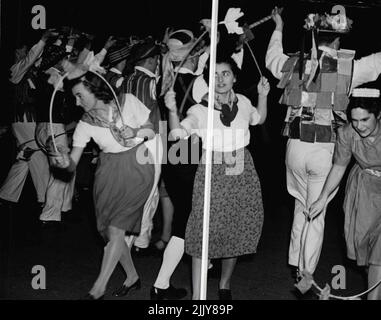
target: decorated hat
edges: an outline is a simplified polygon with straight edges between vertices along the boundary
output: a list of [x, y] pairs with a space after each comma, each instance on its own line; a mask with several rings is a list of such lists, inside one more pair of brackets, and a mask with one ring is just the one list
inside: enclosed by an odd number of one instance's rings
[[107, 57], [110, 66], [114, 66], [126, 59], [130, 56], [131, 47], [133, 46], [129, 45], [124, 45], [114, 48], [110, 49], [109, 53], [108, 53], [106, 59]]
[[340, 14], [326, 14], [328, 13], [323, 14], [311, 13], [306, 17], [304, 28], [308, 30], [316, 30], [320, 33], [321, 32], [335, 33], [342, 34], [348, 33], [352, 27], [353, 21], [344, 14], [338, 13]]
[[153, 38], [149, 37], [132, 45], [131, 50], [131, 54], [128, 60], [129, 64], [134, 64], [142, 60], [162, 54], [161, 53], [161, 47]]
[[64, 58], [69, 54], [64, 47], [55, 45], [51, 45], [45, 49], [42, 56], [42, 60], [40, 66], [40, 71], [44, 71], [56, 65]]

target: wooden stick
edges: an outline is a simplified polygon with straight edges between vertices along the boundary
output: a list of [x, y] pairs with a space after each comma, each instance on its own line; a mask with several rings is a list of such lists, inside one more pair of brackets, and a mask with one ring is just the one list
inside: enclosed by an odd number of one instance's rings
[[[272, 15], [269, 15], [249, 25], [249, 29], [251, 29], [259, 25], [260, 25], [269, 20], [272, 18]], [[278, 9], [278, 12], [280, 15], [283, 10], [283, 8], [279, 8], [281, 9]]]

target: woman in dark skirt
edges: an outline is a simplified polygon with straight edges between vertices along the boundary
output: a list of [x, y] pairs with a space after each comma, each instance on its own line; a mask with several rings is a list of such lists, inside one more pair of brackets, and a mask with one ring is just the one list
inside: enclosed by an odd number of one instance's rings
[[[234, 93], [233, 88], [239, 70], [231, 57], [217, 57], [215, 93], [212, 172], [210, 210], [209, 251], [209, 259], [222, 258], [222, 268], [219, 286], [219, 296], [220, 300], [231, 299], [230, 281], [238, 256], [255, 253], [261, 233], [263, 222], [263, 209], [261, 192], [259, 180], [250, 153], [245, 147], [249, 144], [250, 138], [249, 125], [261, 124], [265, 121], [267, 113], [267, 95], [270, 89], [267, 79], [262, 78], [258, 85], [258, 107], [254, 108], [249, 99], [242, 95]], [[192, 210], [187, 225], [185, 240], [185, 252], [192, 256], [193, 299], [199, 299], [200, 289], [202, 245], [203, 231], [204, 187], [205, 171], [205, 152], [196, 174], [193, 191]], [[195, 105], [188, 110], [186, 118], [180, 122], [176, 110], [175, 94], [170, 90], [165, 97], [166, 106], [170, 110], [169, 123], [173, 134], [180, 138], [193, 133], [199, 134], [202, 140], [204, 149], [207, 134], [208, 104], [206, 95], [201, 103]]]
[[134, 95], [126, 94], [123, 98], [122, 111], [123, 123], [111, 93], [101, 78], [94, 74], [88, 73], [80, 77], [72, 80], [68, 84], [76, 100], [77, 105], [81, 106], [85, 111], [75, 130], [73, 138], [73, 148], [70, 154], [60, 151], [55, 158], [54, 166], [70, 171], [74, 171], [80, 159], [84, 148], [91, 138], [96, 142], [102, 151], [99, 158], [96, 172], [93, 192], [97, 225], [98, 230], [108, 242], [105, 248], [100, 274], [86, 297], [90, 299], [96, 299], [103, 298], [107, 283], [117, 263], [120, 262], [127, 275], [126, 279], [121, 288], [115, 291], [113, 295], [118, 296], [124, 295], [131, 289], [140, 288], [140, 280], [131, 258], [130, 249], [125, 241], [125, 234], [139, 234], [144, 205], [152, 189], [154, 178], [154, 168], [153, 161], [147, 165], [146, 159], [140, 159], [139, 155], [146, 154], [147, 150], [139, 149], [146, 148], [143, 141], [154, 137], [152, 124], [148, 121], [149, 111]]

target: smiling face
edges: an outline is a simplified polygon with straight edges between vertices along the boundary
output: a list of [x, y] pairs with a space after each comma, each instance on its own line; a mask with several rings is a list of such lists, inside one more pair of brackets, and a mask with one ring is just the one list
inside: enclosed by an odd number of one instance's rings
[[217, 64], [216, 65], [216, 75], [215, 92], [219, 94], [225, 94], [229, 93], [233, 86], [236, 81], [236, 78], [232, 70], [231, 66], [227, 63], [219, 63]]
[[92, 92], [90, 92], [88, 88], [84, 86], [82, 82], [77, 84], [72, 88], [72, 92], [76, 100], [76, 105], [81, 107], [87, 112], [94, 108], [97, 104], [98, 100]]
[[378, 118], [376, 118], [375, 114], [371, 113], [368, 111], [364, 109], [360, 108], [353, 108], [351, 111], [351, 122], [353, 127], [359, 135], [363, 138], [365, 138], [370, 136], [377, 131], [379, 124]]

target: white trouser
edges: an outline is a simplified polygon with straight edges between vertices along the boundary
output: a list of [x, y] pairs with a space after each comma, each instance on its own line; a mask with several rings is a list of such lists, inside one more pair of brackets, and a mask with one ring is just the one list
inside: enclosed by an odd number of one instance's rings
[[153, 218], [157, 208], [159, 201], [159, 188], [158, 183], [160, 178], [161, 170], [161, 166], [163, 155], [163, 146], [161, 138], [158, 133], [154, 138], [144, 143], [149, 151], [153, 159], [155, 167], [155, 176], [153, 186], [150, 194], [145, 204], [144, 209], [142, 220], [140, 233], [138, 237], [131, 236], [127, 236], [125, 239], [127, 244], [130, 246], [133, 244], [137, 247], [142, 248], [147, 248], [149, 245], [151, 239], [151, 235], [153, 227]]
[[[44, 203], [49, 177], [49, 165], [45, 155], [41, 150], [39, 150], [34, 152], [29, 161], [19, 160], [16, 161], [11, 168], [5, 181], [0, 190], [0, 198], [13, 202], [18, 202], [24, 186], [29, 170], [31, 174], [32, 180], [36, 190], [38, 202]], [[35, 136], [36, 122], [17, 122], [12, 124], [12, 130], [17, 142], [18, 146], [28, 141], [25, 146], [35, 150], [39, 148], [34, 140]]]
[[[75, 176], [73, 175], [69, 182], [64, 181], [56, 177], [51, 169], [48, 187], [46, 193], [46, 200], [45, 205], [40, 216], [40, 220], [45, 221], [61, 221], [61, 212], [65, 212], [71, 210], [72, 206], [72, 200], [74, 189]], [[36, 136], [37, 142], [41, 145], [46, 145], [46, 141], [51, 134], [50, 123], [39, 123], [36, 130]], [[57, 145], [68, 147], [68, 139], [66, 134], [61, 134], [65, 132], [65, 126], [62, 124], [58, 124], [54, 123], [53, 126], [54, 135], [56, 136], [55, 141]]]
[[[324, 222], [326, 209], [316, 218], [310, 222], [308, 222], [304, 213], [308, 211], [311, 205], [319, 196], [332, 166], [332, 160], [334, 148], [334, 143], [311, 143], [305, 142], [295, 139], [289, 139], [287, 145], [286, 157], [287, 177], [287, 187], [288, 191], [295, 199], [294, 219], [291, 232], [291, 236], [289, 250], [289, 264], [298, 267], [300, 271], [305, 270], [313, 274], [317, 266], [323, 242], [324, 232]], [[328, 201], [332, 199], [337, 192], [337, 188], [331, 195]]]

